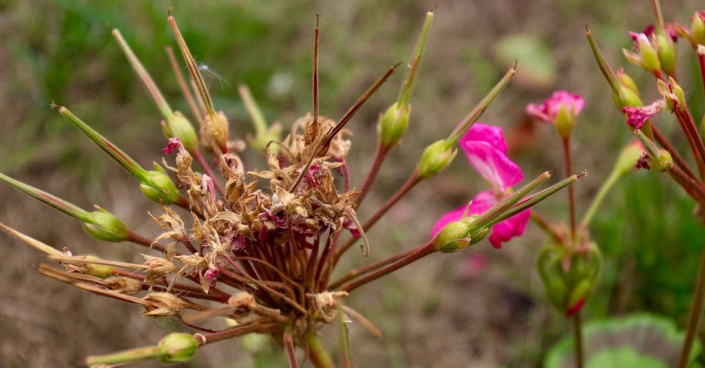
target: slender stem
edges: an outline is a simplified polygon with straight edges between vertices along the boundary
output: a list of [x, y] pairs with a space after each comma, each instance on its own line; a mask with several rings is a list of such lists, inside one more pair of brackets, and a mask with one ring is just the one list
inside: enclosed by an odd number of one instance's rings
[[700, 69], [701, 78], [703, 89], [704, 91], [705, 89], [705, 51], [698, 51], [698, 58]]
[[256, 131], [256, 135], [262, 135], [266, 133], [267, 129], [267, 124], [263, 114], [257, 104], [248, 87], [243, 84], [238, 87], [238, 91], [243, 101], [244, 105], [254, 124]]
[[345, 314], [342, 307], [338, 303], [337, 307], [338, 313], [338, 324], [340, 339], [340, 358], [341, 364], [343, 368], [353, 368], [352, 357], [350, 343]]
[[314, 39], [313, 62], [312, 89], [313, 109], [313, 122], [315, 126], [318, 122], [319, 112], [319, 83], [318, 60], [319, 36], [320, 32], [319, 23], [319, 15], [316, 15], [316, 26], [314, 32]]
[[366, 176], [358, 196], [355, 200], [356, 205], [358, 207], [369, 191], [372, 186], [381, 167], [390, 149], [387, 145], [380, 143], [377, 148], [374, 159]]
[[308, 346], [308, 354], [311, 361], [316, 368], [335, 368], [335, 365], [330, 357], [324, 349], [322, 345], [315, 332], [310, 329], [306, 334]]
[[656, 18], [656, 23], [659, 31], [661, 32], [665, 32], [664, 25], [664, 19], [661, 7], [660, 0], [652, 0], [652, 4]]
[[332, 290], [349, 281], [359, 276], [366, 274], [379, 268], [387, 265], [398, 260], [407, 256], [416, 251], [413, 247], [412, 249], [405, 250], [397, 254], [387, 258], [370, 264], [359, 268], [354, 269], [350, 271], [340, 278], [332, 283], [327, 287], [328, 290]]
[[188, 86], [187, 85], [182, 73], [181, 72], [178, 63], [171, 47], [166, 47], [166, 51], [172, 68], [177, 79], [177, 81], [182, 92], [192, 113], [198, 122], [200, 123], [203, 121], [203, 117], [199, 110]]
[[700, 327], [705, 299], [705, 252], [703, 252], [699, 271], [697, 279], [689, 318], [686, 338], [682, 350], [678, 367], [681, 368], [685, 368], [690, 358], [693, 345], [697, 337]]
[[121, 364], [126, 363], [132, 363], [154, 359], [164, 355], [162, 349], [158, 346], [144, 347], [146, 348], [133, 349], [100, 356], [91, 356], [86, 358], [85, 362], [88, 366]]
[[[571, 242], [575, 240], [576, 228], [575, 206], [575, 202], [574, 191], [573, 186], [569, 186], [567, 191], [570, 216]], [[572, 162], [571, 157], [570, 138], [563, 138], [563, 147], [565, 164], [566, 174], [566, 178], [572, 175]]]
[[548, 235], [557, 242], [561, 242], [562, 238], [556, 231], [552, 225], [541, 215], [535, 211], [531, 211], [531, 220], [538, 226]]
[[[417, 184], [423, 180], [414, 172], [400, 188], [396, 191], [394, 195], [390, 198], [373, 214], [371, 218], [366, 221], [363, 226], [363, 231], [368, 231], [381, 217], [405, 195]], [[355, 243], [356, 239], [351, 238], [337, 250], [335, 254], [334, 263], [335, 264], [342, 254]]]
[[705, 180], [705, 146], [691, 115], [687, 108], [683, 111], [676, 109], [675, 112], [687, 136], [700, 171], [701, 179]]
[[573, 329], [575, 346], [575, 350], [576, 368], [582, 368], [584, 360], [583, 349], [582, 323], [581, 319], [581, 315], [580, 310], [571, 317], [573, 321]]
[[203, 345], [228, 339], [235, 337], [244, 335], [255, 332], [260, 333], [273, 332], [282, 327], [279, 323], [263, 323], [259, 321], [256, 321], [251, 323], [234, 327], [229, 329], [209, 334], [204, 334], [201, 340]]
[[150, 248], [154, 248], [160, 251], [165, 252], [165, 248], [162, 244], [156, 243], [152, 244], [152, 240], [142, 236], [128, 229], [128, 234], [126, 240], [131, 242], [137, 244]]
[[620, 173], [614, 170], [612, 173], [602, 185], [596, 195], [593, 199], [591, 204], [587, 211], [584, 215], [579, 228], [587, 228], [592, 218], [596, 214], [597, 210], [606, 196], [613, 186], [617, 183], [620, 178]]
[[298, 368], [298, 364], [295, 351], [295, 348], [292, 335], [292, 331], [291, 327], [287, 327], [284, 332], [283, 339], [286, 354], [288, 358], [290, 364], [290, 368]]
[[390, 273], [408, 265], [436, 251], [434, 244], [430, 242], [416, 248], [414, 252], [407, 256], [393, 263], [354, 281], [343, 284], [340, 288], [340, 290], [349, 292], [359, 287], [375, 280]]
[[200, 151], [201, 150], [196, 150], [191, 154], [195, 157], [199, 164], [206, 173], [207, 175], [211, 177], [216, 188], [221, 195], [225, 196], [225, 191], [217, 176], [216, 177], [213, 169], [207, 162]]

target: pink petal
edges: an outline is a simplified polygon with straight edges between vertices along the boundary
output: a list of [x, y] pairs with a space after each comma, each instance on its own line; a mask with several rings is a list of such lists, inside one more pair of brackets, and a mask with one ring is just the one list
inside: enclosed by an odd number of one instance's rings
[[515, 237], [521, 236], [524, 232], [527, 224], [530, 218], [531, 210], [526, 210], [506, 220], [499, 223], [492, 227], [492, 233], [488, 239], [494, 248], [501, 249], [502, 243], [508, 241]]
[[471, 129], [459, 140], [461, 146], [466, 142], [483, 142], [488, 144], [494, 148], [506, 154], [507, 150], [507, 144], [502, 129], [499, 127], [478, 122], [472, 125]]
[[552, 119], [549, 115], [545, 104], [539, 104], [531, 103], [527, 105], [525, 110], [528, 115], [539, 121], [547, 123], [552, 123]]
[[[504, 153], [486, 142], [480, 141], [474, 141], [462, 139], [460, 145], [469, 161], [482, 177], [497, 189], [504, 192], [509, 188], [517, 184], [523, 180], [523, 175], [520, 167], [509, 159]], [[506, 143], [501, 142], [505, 144], [502, 148], [506, 147]]]
[[623, 113], [627, 114], [627, 119], [626, 124], [636, 129], [641, 129], [644, 123], [653, 116], [659, 113], [662, 109], [664, 104], [662, 100], [658, 100], [647, 106], [641, 106], [637, 107], [627, 106], [622, 109]]
[[528, 104], [526, 108], [526, 113], [539, 121], [550, 123], [554, 123], [559, 111], [562, 106], [574, 117], [580, 113], [584, 107], [584, 99], [580, 96], [564, 90], [555, 91], [555, 92], [540, 105], [538, 104]]

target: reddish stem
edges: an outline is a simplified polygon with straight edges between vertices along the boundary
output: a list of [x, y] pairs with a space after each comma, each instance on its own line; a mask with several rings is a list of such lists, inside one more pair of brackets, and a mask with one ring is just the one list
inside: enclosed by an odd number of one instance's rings
[[408, 265], [430, 254], [434, 253], [436, 249], [433, 242], [428, 243], [416, 248], [414, 252], [403, 258], [363, 277], [348, 283], [343, 284], [340, 288], [340, 290], [348, 292], [375, 280], [390, 273]]
[[408, 249], [390, 257], [350, 271], [346, 274], [334, 282], [330, 284], [327, 288], [328, 290], [332, 290], [337, 288], [341, 285], [357, 277], [385, 266], [402, 258], [407, 256], [416, 251], [416, 249]]
[[387, 145], [380, 143], [376, 151], [374, 159], [366, 176], [358, 196], [355, 200], [355, 202], [358, 207], [369, 191], [390, 149]]
[[[400, 188], [396, 191], [394, 195], [383, 204], [363, 225], [363, 231], [367, 231], [392, 207], [417, 184], [423, 180], [414, 172]], [[337, 264], [338, 261], [344, 252], [352, 246], [357, 239], [351, 238], [339, 248], [337, 250], [335, 254], [333, 265]]]
[[[569, 186], [567, 191], [570, 216], [571, 242], [575, 242], [576, 227], [575, 206], [574, 191], [573, 186]], [[565, 163], [566, 174], [566, 178], [572, 175], [572, 165], [570, 143], [570, 138], [563, 138], [563, 147]]]

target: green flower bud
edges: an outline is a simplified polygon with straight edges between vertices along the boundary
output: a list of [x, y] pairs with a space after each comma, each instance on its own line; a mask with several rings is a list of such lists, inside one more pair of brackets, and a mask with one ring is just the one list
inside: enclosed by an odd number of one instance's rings
[[701, 15], [700, 16], [701, 12], [696, 12], [693, 17], [691, 25], [691, 34], [693, 38], [697, 43], [701, 45], [705, 45], [705, 21]]
[[128, 227], [122, 221], [112, 214], [102, 209], [101, 210], [88, 213], [88, 218], [83, 225], [84, 230], [91, 236], [97, 239], [112, 242], [120, 242], [127, 239], [129, 232]]
[[618, 81], [621, 86], [625, 87], [634, 93], [634, 94], [639, 95], [639, 91], [637, 86], [633, 79], [626, 73], [621, 68], [617, 71], [616, 76]]
[[465, 248], [471, 244], [471, 232], [474, 230], [472, 222], [474, 218], [472, 219], [465, 219], [447, 224], [433, 239], [432, 242], [436, 250], [445, 253], [451, 253]]
[[673, 165], [673, 160], [671, 154], [667, 150], [661, 149], [659, 153], [658, 157], [651, 159], [651, 167], [658, 171], [663, 172], [670, 170]]
[[[88, 263], [85, 265], [91, 275], [102, 278], [106, 278], [113, 275], [113, 266], [98, 264]], [[89, 255], [84, 258], [87, 260], [100, 260], [100, 257]]]
[[637, 161], [641, 155], [644, 150], [641, 145], [638, 141], [634, 141], [623, 148], [620, 153], [615, 163], [613, 171], [619, 176], [623, 176], [628, 174], [633, 171]]
[[657, 51], [659, 60], [664, 71], [670, 75], [674, 73], [676, 66], [676, 53], [674, 45], [672, 40], [668, 36], [660, 35], [656, 36]]
[[445, 140], [440, 140], [433, 143], [426, 148], [422, 154], [420, 161], [417, 165], [416, 172], [420, 178], [426, 179], [436, 175], [450, 164], [457, 154], [457, 150], [452, 148], [453, 147], [448, 148]]
[[181, 196], [178, 190], [163, 168], [155, 163], [154, 166], [156, 170], [154, 171], [145, 171], [144, 178], [140, 178], [140, 188], [144, 195], [151, 200], [163, 204], [171, 204], [180, 200]]
[[410, 105], [401, 105], [397, 102], [392, 105], [381, 115], [377, 125], [381, 143], [388, 147], [392, 147], [399, 143], [407, 129], [411, 109]]
[[661, 70], [661, 65], [657, 51], [653, 47], [650, 42], [647, 42], [643, 40], [639, 40], [639, 53], [641, 57], [641, 66], [648, 71], [652, 72], [656, 72]]
[[638, 93], [636, 93], [628, 87], [620, 85], [619, 89], [620, 91], [619, 95], [614, 95], [615, 103], [620, 110], [624, 107], [629, 106], [635, 107], [644, 105]]
[[179, 138], [182, 143], [188, 152], [193, 152], [198, 149], [198, 138], [195, 130], [193, 126], [185, 116], [180, 111], [175, 111], [171, 117], [167, 120], [168, 138], [174, 137]]
[[177, 363], [189, 361], [195, 354], [199, 346], [199, 342], [193, 335], [185, 333], [170, 333], [159, 342], [159, 347], [162, 354], [159, 358], [160, 361], [164, 363]]
[[573, 128], [575, 124], [576, 117], [568, 111], [565, 105], [562, 104], [559, 109], [558, 113], [557, 113], [555, 122], [555, 126], [558, 132], [562, 138], [567, 139], [569, 138], [572, 132]]

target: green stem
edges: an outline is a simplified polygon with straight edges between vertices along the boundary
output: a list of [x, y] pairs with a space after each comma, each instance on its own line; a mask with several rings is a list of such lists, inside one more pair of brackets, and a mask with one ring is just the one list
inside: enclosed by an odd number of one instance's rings
[[689, 318], [686, 338], [682, 350], [678, 367], [681, 368], [685, 368], [690, 360], [692, 348], [699, 332], [703, 311], [703, 307], [705, 303], [705, 252], [703, 252], [699, 271], [696, 283], [695, 292]]
[[246, 109], [252, 120], [255, 126], [256, 132], [258, 136], [266, 133], [267, 129], [267, 124], [265, 119], [261, 111], [253, 97], [249, 89], [246, 85], [239, 85], [238, 91], [242, 99]]
[[609, 66], [597, 44], [595, 40], [591, 30], [586, 26], [586, 33], [585, 33], [593, 53], [595, 59], [601, 71], [605, 77], [612, 88], [614, 93], [618, 95], [620, 94], [620, 85], [614, 73]]
[[338, 304], [337, 306], [338, 312], [338, 323], [340, 339], [340, 356], [341, 364], [343, 368], [353, 368], [352, 358], [349, 337], [346, 322], [346, 318], [342, 306]]
[[473, 109], [456, 127], [455, 129], [446, 140], [446, 148], [449, 149], [454, 146], [479, 118], [499, 94], [506, 86], [516, 73], [516, 67], [509, 70], [503, 77], [491, 90]]
[[426, 15], [425, 21], [420, 35], [416, 45], [406, 74], [404, 80], [398, 99], [399, 106], [407, 105], [413, 84], [413, 83], [422, 55], [433, 17], [433, 12], [429, 11]]
[[335, 368], [335, 365], [330, 357], [324, 349], [322, 345], [315, 332], [311, 330], [309, 330], [306, 335], [307, 340], [308, 344], [308, 354], [311, 361], [316, 368]]
[[165, 354], [159, 346], [152, 346], [143, 348], [130, 350], [99, 356], [93, 356], [86, 358], [86, 365], [90, 366], [122, 364], [127, 363], [131, 363], [149, 360], [157, 358]]
[[168, 121], [174, 114], [168, 103], [151, 77], [139, 60], [123, 37], [118, 29], [113, 29], [112, 33], [127, 58], [135, 73], [138, 77], [143, 86], [159, 109], [163, 117]]
[[619, 172], [613, 171], [607, 179], [602, 185], [593, 200], [583, 218], [580, 225], [580, 228], [586, 229], [607, 194], [618, 181], [621, 176]]

